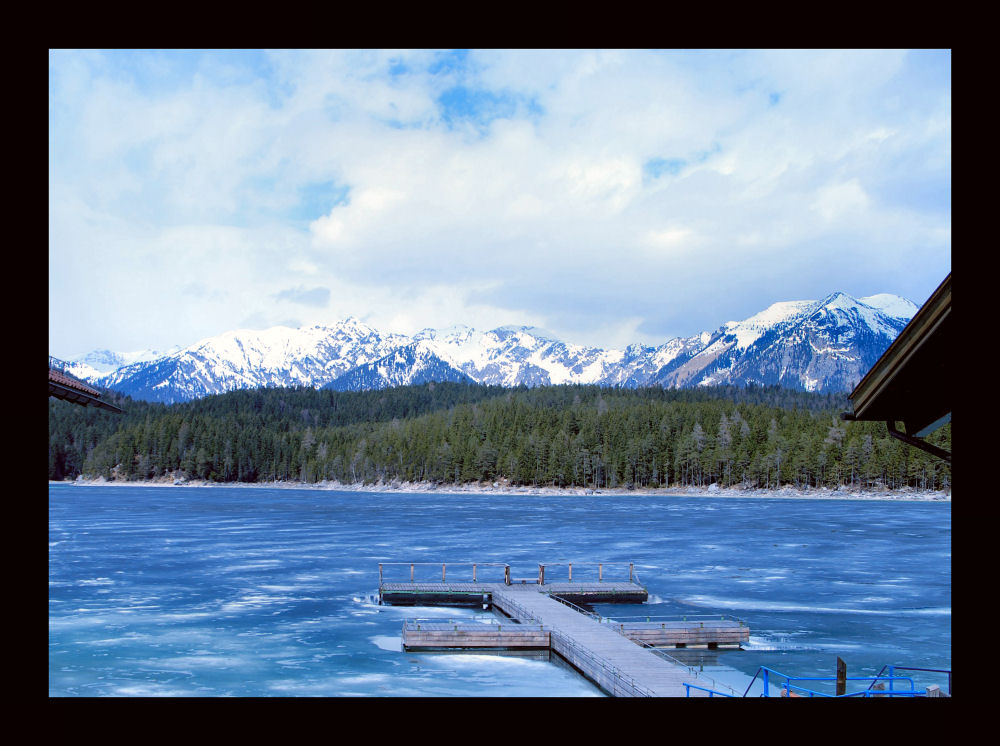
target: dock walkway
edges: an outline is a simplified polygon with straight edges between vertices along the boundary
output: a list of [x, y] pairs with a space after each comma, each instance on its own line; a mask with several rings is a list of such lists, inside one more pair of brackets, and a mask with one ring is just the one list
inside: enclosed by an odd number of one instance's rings
[[[610, 626], [601, 623], [537, 591], [537, 586], [511, 586], [493, 594], [493, 604], [510, 616], [541, 625], [549, 630], [551, 648], [612, 696], [639, 696], [684, 697], [689, 695], [684, 683], [705, 686], [690, 669], [670, 662], [633, 642]], [[705, 692], [692, 688], [690, 696], [708, 696]]]
[[[707, 696], [711, 683], [701, 679], [693, 669], [662, 657], [643, 645], [642, 634], [631, 634], [639, 624], [603, 624], [596, 618], [571, 606], [576, 603], [644, 603], [649, 595], [635, 578], [632, 566], [628, 565], [628, 581], [603, 580], [604, 565], [598, 565], [598, 581], [572, 582], [572, 564], [567, 582], [545, 582], [545, 566], [539, 566], [538, 581], [512, 579], [506, 565], [503, 582], [481, 582], [476, 580], [477, 565], [472, 566], [472, 580], [447, 580], [447, 567], [441, 564], [441, 581], [417, 580], [414, 575], [415, 564], [408, 564], [410, 582], [388, 582], [383, 579], [383, 565], [379, 566], [379, 595], [382, 602], [394, 605], [451, 604], [489, 604], [525, 627], [520, 634], [503, 624], [501, 629], [491, 630], [489, 625], [443, 625], [440, 630], [424, 624], [418, 632], [416, 625], [404, 626], [404, 638], [412, 634], [413, 648], [440, 646], [482, 647], [486, 646], [549, 647], [611, 696], [647, 696], [668, 697]], [[749, 634], [741, 624], [740, 634]], [[665, 625], [651, 625], [663, 631]], [[700, 638], [691, 637], [692, 642], [702, 642]]]

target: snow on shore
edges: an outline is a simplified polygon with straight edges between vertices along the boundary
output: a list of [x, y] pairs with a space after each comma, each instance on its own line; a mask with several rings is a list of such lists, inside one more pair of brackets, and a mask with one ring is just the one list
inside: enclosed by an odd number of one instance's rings
[[227, 487], [305, 489], [333, 491], [433, 493], [469, 493], [549, 496], [554, 497], [577, 495], [630, 496], [664, 496], [730, 498], [798, 498], [846, 500], [945, 501], [951, 502], [951, 492], [905, 488], [896, 490], [878, 489], [863, 490], [851, 487], [799, 489], [788, 486], [777, 489], [760, 489], [722, 488], [715, 484], [705, 487], [640, 488], [636, 489], [618, 488], [607, 489], [516, 486], [496, 482], [484, 484], [437, 484], [426, 482], [393, 481], [389, 483], [361, 484], [344, 484], [337, 481], [323, 481], [316, 483], [285, 481], [261, 483], [223, 483], [167, 478], [156, 481], [109, 481], [102, 478], [88, 480], [81, 476], [72, 482], [48, 482], [52, 484], [72, 484], [82, 486], [203, 487]]

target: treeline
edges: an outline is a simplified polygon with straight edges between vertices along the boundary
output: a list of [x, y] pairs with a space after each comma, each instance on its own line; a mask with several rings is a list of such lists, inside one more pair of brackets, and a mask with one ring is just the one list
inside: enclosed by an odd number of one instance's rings
[[[49, 480], [73, 479], [78, 475], [144, 481], [171, 476], [220, 482], [333, 481], [352, 483], [400, 480], [456, 483], [503, 481], [515, 485], [544, 485], [600, 488], [721, 485], [763, 488], [836, 486], [939, 489], [951, 486], [950, 465], [888, 436], [884, 423], [843, 422], [838, 414], [850, 408], [844, 394], [814, 394], [773, 387], [675, 389], [615, 389], [592, 386], [555, 386], [512, 389], [452, 383], [439, 383], [368, 392], [341, 392], [307, 389], [263, 389], [239, 391], [180, 404], [153, 404], [108, 395], [126, 411], [120, 416], [50, 399]], [[950, 424], [927, 439], [950, 451]]]

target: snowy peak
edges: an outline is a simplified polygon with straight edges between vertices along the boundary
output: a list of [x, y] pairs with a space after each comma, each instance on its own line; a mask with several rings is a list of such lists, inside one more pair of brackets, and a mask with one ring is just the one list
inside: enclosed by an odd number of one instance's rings
[[[831, 295], [819, 303], [817, 308], [808, 316], [808, 320], [816, 324], [834, 325], [847, 327], [855, 330], [865, 328], [894, 339], [901, 329], [900, 322], [904, 326], [916, 311], [916, 307], [899, 297], [894, 303], [887, 295], [877, 296], [875, 302], [892, 310], [894, 314], [888, 314], [879, 307], [865, 303], [839, 291]], [[913, 312], [906, 315], [907, 305], [913, 306]]]
[[109, 373], [122, 367], [136, 363], [151, 361], [179, 351], [181, 347], [175, 346], [164, 352], [149, 349], [131, 352], [115, 352], [107, 350], [97, 350], [69, 358], [66, 362], [71, 373], [78, 376], [82, 374], [88, 377], [93, 377]]
[[816, 306], [816, 301], [786, 301], [773, 304], [766, 309], [740, 322], [727, 322], [720, 330], [724, 335], [732, 337], [737, 349], [746, 349], [756, 342], [759, 338], [769, 331], [779, 327], [799, 320]]
[[201, 340], [181, 350], [148, 363], [125, 366], [111, 373], [103, 383], [138, 398], [164, 402], [181, 401], [236, 389], [296, 386], [320, 387], [352, 369], [378, 359], [411, 340], [400, 334], [383, 335], [353, 317], [332, 326], [316, 326], [297, 329], [279, 326], [263, 330], [235, 330]]
[[514, 338], [520, 341], [533, 340], [543, 344], [557, 342], [561, 341], [553, 334], [543, 329], [533, 326], [522, 326], [509, 325], [496, 328], [490, 332], [500, 338]]
[[509, 325], [482, 332], [461, 324], [443, 329], [424, 329], [412, 336], [381, 332], [352, 316], [329, 326], [318, 325], [296, 329], [280, 326], [264, 330], [233, 330], [147, 360], [152, 353], [113, 353], [105, 350], [78, 357], [71, 374], [140, 399], [168, 402], [187, 400], [241, 388], [303, 386], [357, 391], [433, 381], [467, 381], [498, 386], [539, 385], [572, 383], [630, 387], [647, 386], [685, 387], [721, 384], [774, 384], [809, 390], [850, 390], [916, 313], [918, 306], [898, 296], [882, 294], [856, 299], [838, 290], [821, 300], [780, 301], [744, 320], [726, 322], [714, 332], [669, 340], [658, 346], [633, 344], [620, 351], [569, 344], [538, 327]]
[[876, 309], [893, 318], [909, 320], [915, 315], [919, 308], [916, 304], [904, 298], [889, 294], [878, 294], [858, 299], [859, 302]]
[[429, 339], [433, 339], [453, 341], [464, 341], [476, 334], [475, 330], [463, 324], [458, 324], [446, 328], [437, 330], [430, 328], [426, 328], [414, 335], [413, 340]]
[[[728, 322], [711, 342], [685, 363], [658, 378], [666, 386], [773, 384], [812, 391], [851, 390], [906, 325], [909, 317], [891, 316], [842, 292], [835, 292], [819, 301], [791, 301], [778, 303], [742, 322]], [[906, 314], [908, 301], [888, 294], [876, 297], [876, 304]]]
[[378, 360], [359, 366], [340, 376], [325, 387], [340, 391], [379, 390], [396, 386], [417, 385], [431, 381], [438, 382], [446, 381], [475, 383], [452, 363], [443, 359], [436, 354], [434, 345], [425, 340], [419, 340], [394, 350]]

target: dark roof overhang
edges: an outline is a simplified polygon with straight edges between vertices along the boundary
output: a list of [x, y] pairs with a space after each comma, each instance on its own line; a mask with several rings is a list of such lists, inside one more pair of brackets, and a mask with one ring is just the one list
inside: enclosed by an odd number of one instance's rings
[[[953, 347], [951, 312], [951, 273], [943, 281], [871, 369], [860, 381], [849, 396], [854, 412], [841, 415], [845, 420], [886, 421], [891, 435], [950, 461], [950, 454], [920, 440], [950, 420], [953, 400], [951, 383], [953, 363], [950, 358]], [[896, 422], [903, 422], [905, 433], [896, 429]]]
[[49, 396], [74, 403], [83, 406], [92, 406], [108, 410], [117, 413], [122, 413], [122, 409], [101, 399], [99, 391], [71, 377], [60, 371], [50, 367], [48, 379], [49, 389]]

